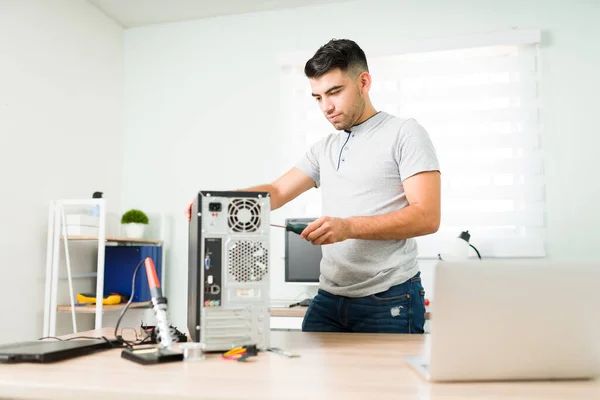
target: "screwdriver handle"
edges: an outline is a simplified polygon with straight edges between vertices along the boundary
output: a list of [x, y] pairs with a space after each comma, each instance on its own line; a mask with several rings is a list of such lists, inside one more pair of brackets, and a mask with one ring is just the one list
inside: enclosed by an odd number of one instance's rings
[[286, 230], [297, 234], [300, 235], [307, 226], [307, 224], [299, 223], [290, 223], [286, 225]]

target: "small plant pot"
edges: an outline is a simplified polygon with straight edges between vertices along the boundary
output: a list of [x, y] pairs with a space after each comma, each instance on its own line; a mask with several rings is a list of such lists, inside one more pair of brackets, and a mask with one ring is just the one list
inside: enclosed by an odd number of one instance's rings
[[129, 223], [127, 224], [123, 224], [123, 226], [124, 236], [130, 238], [135, 238], [139, 239], [143, 238], [145, 229], [145, 224], [137, 223]]

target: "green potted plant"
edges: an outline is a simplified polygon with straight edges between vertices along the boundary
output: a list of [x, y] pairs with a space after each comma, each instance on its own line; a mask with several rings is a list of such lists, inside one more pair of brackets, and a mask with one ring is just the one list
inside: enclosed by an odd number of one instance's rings
[[129, 238], [143, 238], [145, 227], [149, 223], [149, 219], [147, 215], [143, 212], [139, 210], [135, 209], [131, 209], [126, 212], [122, 215], [121, 222], [123, 226], [124, 230], [124, 235]]

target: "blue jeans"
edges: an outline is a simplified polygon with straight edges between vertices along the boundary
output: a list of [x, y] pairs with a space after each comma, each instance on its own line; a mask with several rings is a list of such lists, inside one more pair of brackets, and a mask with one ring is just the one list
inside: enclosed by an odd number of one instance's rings
[[425, 318], [424, 291], [422, 286], [420, 272], [404, 283], [392, 287], [385, 291], [369, 296], [357, 298], [351, 298], [332, 294], [320, 289], [312, 301], [305, 315], [302, 325], [302, 332], [340, 332], [375, 333], [424, 333]]

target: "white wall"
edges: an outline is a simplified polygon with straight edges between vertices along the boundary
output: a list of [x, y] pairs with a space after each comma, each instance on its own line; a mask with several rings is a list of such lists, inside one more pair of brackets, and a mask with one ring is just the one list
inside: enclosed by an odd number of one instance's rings
[[[164, 210], [175, 217], [174, 242], [169, 258], [167, 291], [174, 322], [184, 326], [186, 311], [187, 226], [183, 216], [184, 205], [199, 189], [233, 189], [271, 181], [295, 163], [278, 152], [288, 134], [280, 129], [278, 67], [276, 61], [279, 54], [296, 51], [313, 51], [333, 37], [355, 39], [367, 52], [398, 40], [432, 38], [509, 29], [537, 27], [543, 30], [542, 56], [544, 147], [546, 151], [548, 252], [550, 257], [559, 259], [572, 258], [598, 259], [596, 248], [600, 189], [595, 171], [597, 150], [600, 146], [597, 123], [597, 94], [600, 88], [600, 54], [597, 43], [600, 32], [600, 5], [591, 1], [545, 1], [493, 0], [427, 1], [370, 0], [273, 12], [266, 12], [133, 29], [125, 33], [125, 157], [122, 193], [123, 205], [140, 207], [152, 211]], [[305, 289], [283, 284], [282, 243], [274, 230], [273, 298], [293, 298]], [[285, 208], [273, 213], [273, 219], [281, 221], [287, 216]]]
[[42, 333], [48, 204], [51, 199], [68, 198], [88, 198], [97, 190], [105, 192], [109, 202], [109, 209], [118, 210], [120, 201], [122, 159], [123, 61], [123, 29], [84, 0], [34, 0], [12, 1], [0, 0], [0, 168], [2, 177], [0, 187], [0, 272], [0, 314], [2, 318], [1, 342], [40, 337]]

